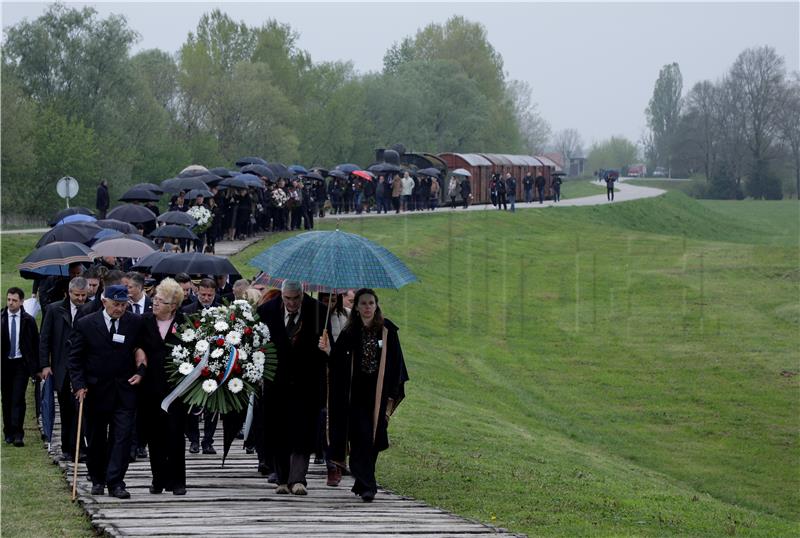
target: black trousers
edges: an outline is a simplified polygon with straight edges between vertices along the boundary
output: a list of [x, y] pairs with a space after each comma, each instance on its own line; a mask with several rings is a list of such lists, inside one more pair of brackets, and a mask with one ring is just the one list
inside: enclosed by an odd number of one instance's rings
[[28, 367], [24, 358], [13, 359], [2, 358], [1, 369], [1, 380], [0, 389], [2, 393], [3, 433], [6, 441], [11, 441], [24, 438], [24, 420], [26, 409], [26, 393], [29, 377]]
[[539, 199], [539, 203], [542, 204], [544, 199], [544, 188], [542, 187], [537, 189]]
[[[65, 454], [74, 455], [76, 443], [78, 415], [78, 403], [71, 391], [71, 387], [69, 381], [65, 379], [64, 386], [59, 390], [55, 392], [58, 399], [61, 422], [61, 451]], [[86, 452], [86, 445], [83, 436], [81, 436], [80, 447], [80, 452]]]
[[398, 197], [391, 197], [392, 205], [396, 213], [400, 213], [400, 203], [401, 199], [398, 195]]
[[351, 410], [349, 429], [350, 450], [349, 463], [349, 469], [355, 480], [352, 491], [359, 495], [366, 491], [378, 492], [375, 473], [378, 451], [374, 449], [372, 417], [372, 407], [368, 408], [356, 408]]
[[292, 452], [282, 448], [277, 448], [275, 452], [275, 471], [278, 476], [278, 484], [285, 484], [290, 486], [296, 483], [301, 483], [307, 486], [306, 476], [309, 464], [309, 453]]
[[187, 407], [182, 401], [177, 400], [172, 403], [167, 414], [160, 407], [161, 398], [147, 398], [140, 406], [138, 413], [143, 419], [150, 448], [149, 458], [152, 475], [152, 485], [157, 488], [186, 487], [185, 448], [184, 434], [188, 413]]
[[607, 199], [611, 201], [615, 200], [614, 199], [614, 188], [612, 187], [607, 187]]
[[497, 200], [497, 206], [498, 210], [500, 210], [502, 205], [502, 210], [507, 210], [507, 201], [506, 194], [500, 193], [498, 193]]
[[[204, 431], [202, 443], [202, 447], [212, 447], [214, 440], [214, 434], [216, 430], [218, 421], [218, 414], [207, 411], [203, 411], [204, 421]], [[194, 408], [188, 415], [186, 422], [186, 438], [192, 443], [200, 443], [199, 430], [199, 415], [194, 413], [197, 411]]]
[[553, 186], [554, 192], [554, 201], [558, 202], [558, 200], [559, 202], [561, 197], [560, 190], [560, 185], [555, 185]]
[[87, 429], [88, 445], [87, 468], [95, 484], [107, 484], [110, 490], [120, 486], [125, 487], [124, 478], [128, 468], [131, 440], [131, 434], [134, 421], [135, 407], [129, 407], [118, 401], [99, 401], [92, 397], [92, 391], [90, 387], [84, 404], [89, 420]]

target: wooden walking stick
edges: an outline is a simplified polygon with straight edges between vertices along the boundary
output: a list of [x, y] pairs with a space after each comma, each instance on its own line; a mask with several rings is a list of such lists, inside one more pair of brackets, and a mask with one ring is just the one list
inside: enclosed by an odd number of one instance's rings
[[80, 443], [82, 424], [82, 419], [84, 404], [84, 397], [81, 397], [80, 399], [76, 438], [75, 457], [73, 475], [72, 501], [75, 502], [77, 495], [77, 485], [79, 461]]

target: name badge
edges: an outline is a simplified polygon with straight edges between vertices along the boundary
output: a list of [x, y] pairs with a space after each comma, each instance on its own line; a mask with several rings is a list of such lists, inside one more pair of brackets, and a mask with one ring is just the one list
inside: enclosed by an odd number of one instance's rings
[[115, 334], [114, 334], [112, 338], [113, 342], [118, 343], [124, 343], [125, 341], [125, 335], [117, 333]]

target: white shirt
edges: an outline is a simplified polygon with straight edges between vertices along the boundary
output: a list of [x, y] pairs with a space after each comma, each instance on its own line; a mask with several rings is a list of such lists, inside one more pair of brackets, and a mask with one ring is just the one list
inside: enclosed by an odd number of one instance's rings
[[138, 301], [131, 301], [131, 307], [130, 311], [137, 314], [136, 310], [133, 305], [138, 304], [140, 308], [138, 314], [141, 314], [140, 315], [145, 313], [146, 295], [143, 293], [140, 300]]
[[300, 318], [300, 312], [299, 308], [297, 312], [293, 314], [286, 311], [285, 310], [284, 321], [285, 326], [288, 326], [289, 322], [292, 317], [296, 316], [298, 317], [294, 318], [296, 323], [298, 323]]
[[70, 322], [74, 322], [78, 307], [73, 303], [70, 300]]
[[[105, 309], [103, 309], [102, 312], [106, 327], [109, 332], [110, 332], [111, 326], [111, 322], [112, 318], [110, 317]], [[116, 320], [116, 327], [115, 332], [119, 333], [119, 319]]]
[[21, 319], [22, 308], [15, 313], [8, 312], [8, 330], [9, 338], [11, 335], [11, 330], [12, 316], [16, 316], [16, 327], [15, 348], [12, 355], [8, 358], [21, 358], [21, 352], [19, 346], [20, 337], [21, 329]]

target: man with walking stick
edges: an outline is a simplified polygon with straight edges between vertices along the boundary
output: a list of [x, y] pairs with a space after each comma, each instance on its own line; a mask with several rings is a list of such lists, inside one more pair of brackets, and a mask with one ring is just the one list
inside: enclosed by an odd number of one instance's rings
[[146, 356], [136, 346], [142, 318], [128, 311], [128, 293], [125, 285], [112, 285], [105, 289], [102, 297], [103, 309], [76, 320], [70, 338], [71, 346], [68, 363], [74, 394], [81, 403], [79, 414], [79, 424], [85, 402], [88, 421], [86, 430], [88, 441], [88, 453], [87, 466], [93, 482], [91, 495], [102, 495], [107, 484], [110, 495], [122, 499], [131, 498], [125, 487], [124, 477], [128, 468], [132, 426], [136, 404], [136, 386], [141, 382], [146, 366]]

